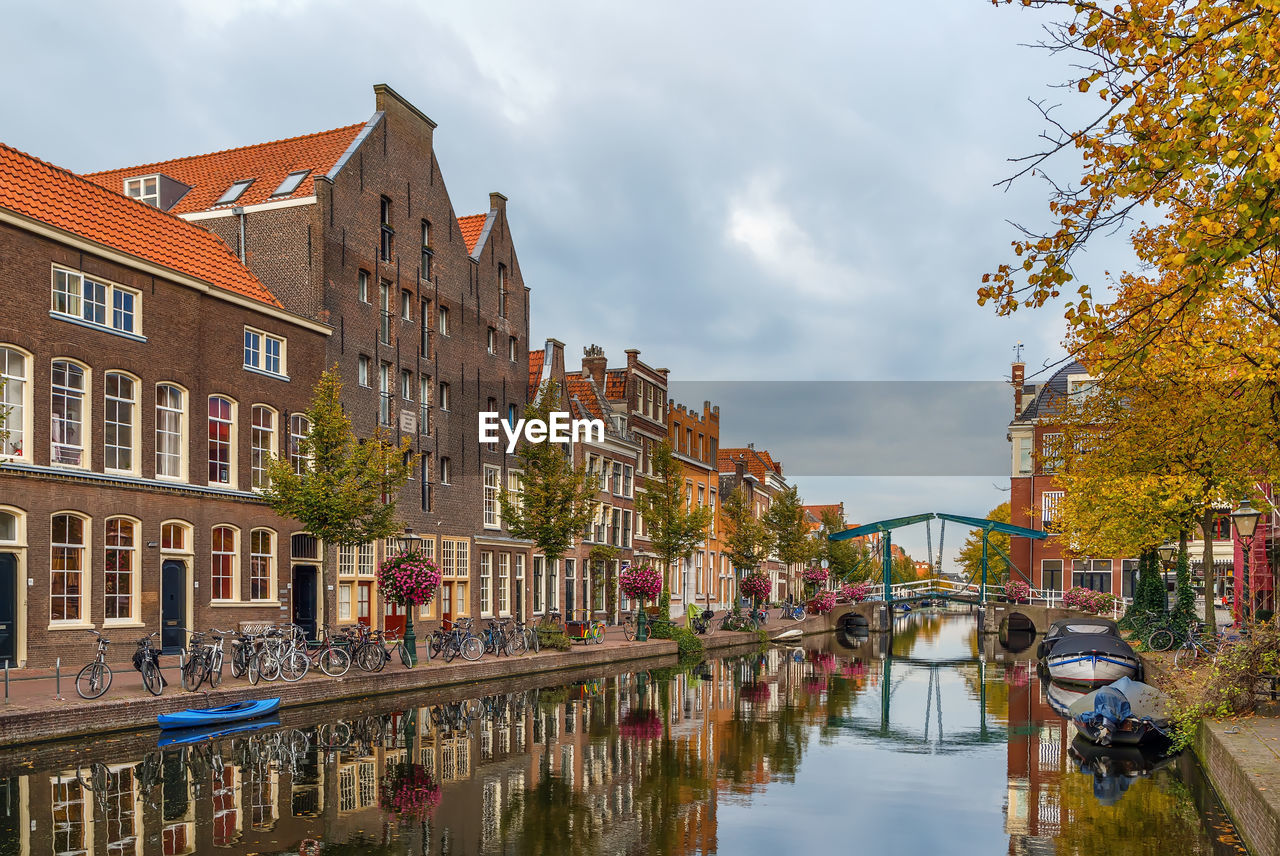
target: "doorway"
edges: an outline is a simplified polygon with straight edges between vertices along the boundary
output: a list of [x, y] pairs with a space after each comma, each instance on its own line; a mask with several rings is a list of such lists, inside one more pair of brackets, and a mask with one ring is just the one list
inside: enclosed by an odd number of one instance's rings
[[176, 560], [165, 560], [162, 565], [161, 622], [161, 651], [166, 654], [176, 654], [185, 647], [188, 587], [186, 563]]
[[317, 619], [318, 568], [313, 565], [295, 565], [292, 570], [292, 622], [303, 630], [308, 640], [317, 639]]
[[18, 594], [17, 557], [15, 553], [0, 553], [0, 664], [7, 662], [16, 665], [18, 636], [18, 617], [17, 612]]

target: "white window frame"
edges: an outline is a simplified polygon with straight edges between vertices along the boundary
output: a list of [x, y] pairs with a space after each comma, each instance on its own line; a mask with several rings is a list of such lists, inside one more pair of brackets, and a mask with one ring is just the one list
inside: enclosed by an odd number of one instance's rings
[[414, 373], [408, 369], [401, 369], [400, 374], [400, 392], [402, 400], [409, 401], [413, 401], [413, 377]]
[[[309, 435], [311, 426], [308, 417], [303, 413], [292, 413], [289, 420], [289, 441], [288, 454], [291, 465], [295, 473], [301, 474], [308, 469], [311, 461], [310, 456], [302, 453], [302, 443]], [[299, 431], [299, 425], [306, 427]]]
[[[131, 516], [118, 515], [107, 518], [104, 522], [104, 583], [103, 588], [104, 626], [119, 626], [140, 625], [140, 619], [141, 565], [140, 561], [141, 521]], [[129, 591], [123, 595], [128, 598], [129, 610], [126, 616], [107, 617], [107, 603], [111, 596], [107, 579], [110, 572], [112, 552], [121, 557], [127, 556], [130, 564], [129, 575]], [[110, 545], [112, 524], [117, 522], [127, 523], [132, 528], [132, 545]], [[118, 592], [115, 597], [121, 597]]]
[[393, 367], [391, 362], [380, 362], [379, 371], [379, 424], [386, 426], [392, 425], [394, 390], [392, 376]]
[[[277, 534], [274, 530], [264, 527], [251, 529], [249, 542], [250, 560], [248, 581], [249, 600], [253, 602], [278, 602], [276, 586], [277, 574], [276, 570]], [[262, 537], [267, 537], [268, 552], [255, 551], [255, 541]], [[265, 586], [265, 591], [255, 595], [255, 582], [261, 580]], [[254, 572], [265, 562], [266, 577]]]
[[[142, 292], [96, 276], [87, 276], [81, 272], [54, 264], [52, 270], [50, 316], [58, 319], [140, 341], [146, 341], [143, 331]], [[103, 289], [102, 320], [86, 316], [87, 302], [84, 294], [85, 280]], [[132, 322], [130, 326], [117, 325], [117, 311], [123, 317], [124, 309], [116, 310], [116, 294], [129, 297], [133, 305], [127, 313]]]
[[[269, 468], [270, 460], [277, 455], [277, 444], [279, 416], [275, 409], [267, 405], [256, 404], [251, 407], [250, 437], [251, 443], [250, 476], [250, 486], [252, 490], [259, 491], [267, 489], [270, 485]], [[268, 416], [271, 424], [266, 429], [258, 425], [260, 414]], [[259, 442], [265, 438], [265, 443]]]
[[429, 434], [430, 397], [432, 383], [432, 379], [430, 375], [423, 374], [419, 376], [419, 433], [423, 435]]
[[499, 617], [506, 617], [510, 615], [510, 576], [511, 554], [507, 552], [498, 553], [496, 584], [496, 601], [495, 606]]
[[361, 302], [368, 304], [370, 303], [368, 288], [370, 274], [364, 270], [360, 270], [358, 274], [358, 297]]
[[437, 331], [443, 336], [450, 336], [449, 323], [449, 311], [447, 307], [439, 305], [437, 311]]
[[1041, 496], [1041, 527], [1047, 530], [1054, 519], [1053, 515], [1056, 511], [1059, 503], [1063, 497], [1065, 493], [1064, 491], [1044, 491]]
[[[50, 514], [50, 556], [49, 597], [50, 613], [49, 629], [69, 628], [76, 629], [93, 626], [90, 617], [93, 575], [91, 566], [92, 518], [80, 512], [69, 510], [61, 510]], [[55, 571], [54, 552], [59, 549], [78, 549], [80, 558], [78, 571], [80, 591], [77, 597], [79, 618], [53, 619], [53, 579], [55, 573], [72, 573], [68, 571]], [[53, 520], [62, 515], [81, 521], [82, 543], [55, 542], [53, 532]]]
[[358, 385], [365, 388], [371, 388], [370, 377], [370, 372], [372, 361], [369, 356], [362, 354], [358, 356], [357, 377]]
[[[156, 384], [155, 391], [155, 478], [184, 482], [188, 480], [188, 421], [187, 408], [190, 395], [184, 386], [168, 381], [161, 381]], [[170, 453], [162, 451], [161, 434], [167, 437], [172, 436], [172, 432], [162, 428], [161, 412], [168, 414], [176, 414], [178, 422], [177, 445], [178, 474], [174, 475], [162, 473], [160, 463], [162, 455], [169, 459]], [[181, 398], [181, 406], [177, 409], [161, 404], [161, 388], [168, 388], [176, 391]]]
[[[243, 366], [245, 370], [266, 375], [274, 378], [287, 379], [287, 339], [247, 325], [244, 328], [244, 355]], [[272, 345], [276, 353], [271, 355]]]
[[[140, 445], [139, 441], [140, 415], [140, 398], [141, 380], [136, 376], [127, 372], [116, 370], [111, 370], [104, 373], [103, 386], [104, 410], [103, 414], [104, 426], [103, 442], [104, 446], [103, 468], [107, 472], [135, 475], [140, 474]], [[117, 395], [113, 396], [110, 391], [113, 379], [128, 381], [132, 389], [132, 397], [126, 398]], [[127, 449], [130, 463], [127, 467], [110, 466], [112, 449], [116, 450], [118, 463], [119, 450]], [[128, 422], [110, 419], [113, 402], [117, 408], [128, 405]], [[128, 444], [124, 445], [119, 442], [120, 427], [127, 429], [129, 438]], [[109, 442], [109, 430], [113, 425], [117, 427], [117, 441], [114, 445]]]
[[[229, 459], [227, 463], [228, 481], [215, 480], [209, 477], [206, 483], [212, 486], [222, 486], [235, 489], [237, 485], [238, 457], [238, 433], [237, 428], [238, 404], [236, 400], [224, 395], [211, 395], [208, 399], [206, 426], [206, 442], [205, 447], [207, 464], [211, 466], [215, 463], [211, 454], [213, 441], [211, 428], [215, 420], [209, 409], [215, 399], [230, 403], [229, 428], [229, 434], [227, 442]], [[212, 475], [206, 470], [207, 477]], [[225, 420], [218, 419], [219, 424]]]
[[[50, 463], [54, 466], [82, 469], [91, 469], [91, 444], [89, 440], [92, 436], [92, 372], [88, 366], [74, 359], [59, 357], [51, 360], [50, 395], [51, 399], [50, 420]], [[55, 387], [52, 376], [53, 367], [63, 363], [79, 369], [83, 380], [83, 385], [78, 391], [81, 411], [78, 424], [80, 434], [78, 444], [74, 446], [64, 441], [60, 442], [55, 438], [61, 433], [66, 433], [66, 426], [70, 424], [64, 417], [60, 431], [54, 404], [58, 399], [58, 388], [77, 393], [74, 387], [67, 386]], [[59, 460], [58, 449], [80, 451], [79, 462], [73, 463]], [[72, 400], [64, 393], [62, 397], [67, 401]]]
[[480, 617], [491, 617], [493, 613], [493, 551], [481, 551], [479, 558], [480, 590], [479, 594], [480, 600]]
[[451, 484], [451, 459], [447, 456], [439, 457], [440, 476], [439, 483], [443, 485], [447, 485]]
[[439, 386], [439, 392], [437, 404], [438, 409], [447, 412], [451, 410], [451, 392], [449, 382], [440, 381]]
[[506, 488], [509, 500], [513, 506], [518, 509], [522, 507], [522, 494], [523, 490], [522, 481], [523, 471], [516, 469], [507, 469]]
[[[238, 527], [228, 523], [218, 523], [210, 527], [210, 589], [209, 596], [211, 603], [238, 603], [240, 590], [240, 531]], [[230, 569], [229, 573], [230, 585], [229, 597], [216, 597], [217, 588], [215, 584], [214, 563], [218, 556], [230, 556]], [[213, 534], [217, 529], [226, 529], [231, 533], [232, 547], [230, 551], [218, 551], [214, 549]]]
[[[0, 394], [0, 429], [7, 429], [9, 433], [0, 447], [0, 460], [30, 461], [32, 456], [30, 440], [33, 436], [34, 426], [33, 386], [32, 379], [33, 358], [30, 353], [11, 344], [0, 343], [0, 382], [4, 387]], [[10, 367], [11, 355], [23, 361], [22, 375], [16, 374]]]
[[491, 465], [483, 465], [483, 526], [488, 529], [500, 529], [502, 524], [501, 506], [499, 500], [499, 495], [501, 487], [501, 472], [499, 467]]
[[[156, 174], [127, 178], [123, 180], [123, 195], [137, 200], [154, 207], [159, 208], [160, 188], [160, 176]], [[152, 185], [148, 191], [148, 184]]]
[[1064, 434], [1060, 432], [1044, 433], [1041, 438], [1041, 453], [1039, 463], [1041, 471], [1045, 473], [1055, 473], [1061, 464], [1064, 447]]

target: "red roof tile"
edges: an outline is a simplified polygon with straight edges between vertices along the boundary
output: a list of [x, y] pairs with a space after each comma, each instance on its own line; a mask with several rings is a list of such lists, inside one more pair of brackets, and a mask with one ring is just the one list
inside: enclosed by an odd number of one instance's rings
[[545, 354], [545, 351], [529, 351], [529, 391], [530, 401], [536, 394], [541, 378]]
[[277, 307], [281, 305], [220, 238], [198, 226], [99, 185], [0, 143], [0, 208], [4, 208], [132, 256]]
[[604, 413], [596, 392], [594, 385], [580, 374], [567, 374], [566, 383], [571, 401], [576, 399], [586, 411], [590, 418], [604, 419]]
[[773, 460], [767, 451], [745, 448], [718, 448], [717, 464], [719, 472], [730, 473], [735, 471], [735, 461], [739, 459], [745, 459], [747, 470], [750, 474], [758, 478], [763, 479], [769, 471], [782, 476], [782, 466]]
[[608, 370], [606, 376], [605, 397], [611, 401], [622, 400], [626, 395], [626, 370], [622, 369]]
[[[166, 161], [88, 174], [83, 177], [118, 193], [123, 192], [123, 181], [128, 178], [161, 173], [193, 188], [170, 209], [177, 214], [209, 210], [236, 181], [254, 179], [253, 183], [230, 205], [240, 206], [313, 195], [315, 177], [327, 174], [365, 126], [361, 123], [314, 134]], [[272, 195], [289, 174], [309, 169], [309, 174], [292, 193], [279, 196]]]
[[469, 254], [473, 253], [479, 239], [488, 216], [487, 214], [478, 214], [459, 217], [458, 223]]

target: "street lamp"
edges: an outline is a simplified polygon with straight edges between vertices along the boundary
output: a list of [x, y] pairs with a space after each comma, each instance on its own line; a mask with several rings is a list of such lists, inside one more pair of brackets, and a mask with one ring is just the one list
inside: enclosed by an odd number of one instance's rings
[[[413, 605], [406, 605], [406, 625], [403, 643], [409, 655], [410, 666], [416, 666], [417, 661], [416, 646], [416, 637], [413, 624]], [[421, 545], [425, 540], [422, 536], [415, 534], [412, 527], [406, 526], [404, 532], [397, 537], [398, 545], [402, 555], [411, 556], [421, 550]]]
[[1242, 581], [1242, 597], [1241, 614], [1243, 622], [1247, 624], [1251, 617], [1249, 586], [1249, 574], [1251, 567], [1251, 548], [1257, 525], [1261, 513], [1251, 505], [1250, 499], [1246, 497], [1241, 502], [1240, 506], [1230, 514], [1237, 535], [1244, 545], [1244, 565]]
[[1162, 563], [1166, 565], [1171, 564], [1178, 549], [1178, 545], [1171, 542], [1166, 542], [1156, 549]]

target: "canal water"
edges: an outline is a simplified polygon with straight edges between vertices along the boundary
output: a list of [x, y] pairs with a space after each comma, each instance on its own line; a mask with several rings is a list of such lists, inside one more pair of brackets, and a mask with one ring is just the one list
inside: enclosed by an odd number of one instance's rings
[[514, 682], [285, 712], [278, 724], [189, 744], [161, 745], [158, 730], [74, 744], [47, 745], [0, 753], [0, 855], [157, 856], [278, 853], [317, 854], [779, 854], [799, 852], [926, 854], [1232, 854], [1244, 852], [1192, 757], [1099, 756], [1073, 741], [1072, 727], [1054, 712], [1028, 650], [1012, 651], [988, 637], [979, 642], [970, 614], [918, 611], [899, 619], [893, 636], [818, 637], [793, 648], [776, 647], [718, 658], [688, 670], [665, 668], [621, 672], [560, 683]]

